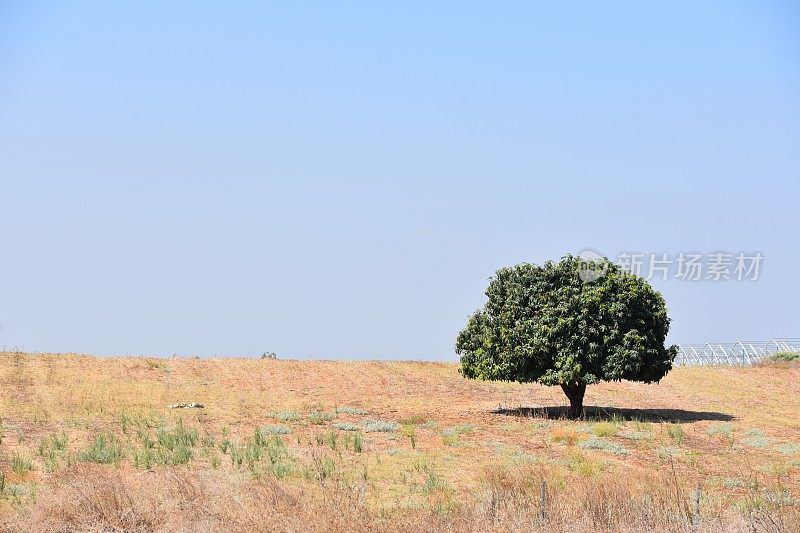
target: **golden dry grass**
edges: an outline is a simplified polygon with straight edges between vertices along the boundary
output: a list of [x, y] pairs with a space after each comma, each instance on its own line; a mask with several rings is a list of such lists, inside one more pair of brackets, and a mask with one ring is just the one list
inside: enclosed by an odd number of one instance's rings
[[[797, 527], [800, 460], [800, 367], [676, 368], [659, 384], [612, 383], [589, 387], [586, 399], [591, 420], [561, 420], [555, 407], [566, 403], [560, 389], [533, 385], [476, 382], [463, 379], [452, 364], [392, 362], [311, 362], [232, 359], [195, 359], [99, 358], [69, 354], [0, 353], [0, 416], [3, 420], [0, 465], [5, 484], [0, 515], [7, 529], [72, 530], [321, 530], [420, 529], [477, 531], [539, 528], [538, 503], [539, 481], [548, 481], [547, 529], [641, 530], [654, 528], [681, 531], [690, 527], [693, 488], [702, 486], [701, 529], [783, 531]], [[187, 447], [191, 458], [179, 466], [139, 461], [161, 426], [174, 429], [178, 421], [197, 433], [197, 442]], [[279, 436], [281, 449], [256, 450], [264, 456], [236, 465], [234, 457], [252, 443], [254, 430], [267, 425], [288, 427], [292, 433]], [[115, 464], [93, 465], [84, 453], [101, 432], [116, 440], [123, 458]], [[397, 431], [364, 432], [366, 418], [401, 425]], [[168, 409], [169, 404], [199, 401], [205, 409]], [[15, 458], [30, 459], [34, 470], [12, 469]], [[51, 437], [67, 435], [65, 450], [54, 450]], [[339, 407], [361, 408], [366, 414], [334, 412]], [[358, 435], [363, 451], [353, 442]]]

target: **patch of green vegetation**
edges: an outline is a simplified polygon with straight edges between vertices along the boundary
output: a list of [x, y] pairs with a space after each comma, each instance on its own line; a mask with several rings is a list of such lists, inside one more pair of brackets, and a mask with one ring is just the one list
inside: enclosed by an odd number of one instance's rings
[[442, 431], [442, 435], [446, 436], [451, 435], [472, 435], [475, 431], [475, 427], [469, 424], [461, 424], [455, 426], [449, 427]]
[[365, 431], [370, 432], [385, 432], [390, 433], [398, 430], [400, 427], [398, 423], [390, 421], [376, 420], [369, 419], [364, 421], [364, 425]]
[[238, 469], [246, 467], [254, 476], [258, 477], [267, 471], [281, 478], [290, 475], [293, 469], [293, 460], [283, 440], [278, 436], [265, 434], [262, 430], [256, 429], [252, 438], [241, 446], [231, 445], [229, 449], [232, 465]]
[[775, 446], [776, 450], [786, 455], [791, 455], [800, 454], [800, 444], [788, 443], [782, 443]]
[[618, 425], [611, 422], [598, 422], [593, 424], [591, 429], [593, 434], [598, 437], [613, 437], [617, 435], [618, 431]]
[[318, 411], [311, 411], [307, 416], [310, 424], [317, 425], [322, 425], [334, 419], [336, 414], [326, 412]]
[[661, 459], [667, 459], [671, 457], [678, 457], [683, 455], [683, 451], [678, 448], [670, 446], [660, 446], [657, 451], [657, 456]]
[[281, 421], [287, 422], [288, 421], [295, 421], [301, 419], [300, 414], [294, 411], [289, 410], [285, 410], [277, 413], [276, 418]]
[[666, 430], [667, 428], [667, 434], [679, 448], [682, 445], [685, 435], [683, 427], [679, 424], [668, 424]]
[[292, 429], [286, 425], [279, 424], [275, 425], [265, 425], [260, 428], [261, 432], [267, 435], [279, 435], [290, 434], [292, 433]]
[[617, 455], [628, 455], [628, 450], [623, 446], [600, 438], [592, 437], [593, 438], [579, 442], [578, 447], [585, 449], [593, 449], [600, 450]]
[[772, 354], [766, 357], [764, 361], [772, 362], [789, 363], [800, 363], [800, 352], [783, 351], [779, 351]]
[[746, 486], [746, 483], [740, 479], [736, 478], [726, 477], [720, 479], [719, 482], [720, 486], [729, 489], [742, 488]]
[[338, 439], [337, 434], [335, 430], [332, 430], [326, 434], [325, 441], [331, 449], [335, 451], [337, 449]]
[[456, 447], [461, 445], [461, 437], [457, 434], [453, 434], [447, 435], [443, 434], [442, 439], [443, 443], [447, 446]]
[[750, 429], [745, 432], [746, 437], [742, 442], [747, 445], [753, 447], [762, 448], [767, 446], [771, 444], [772, 440], [764, 435], [763, 431], [756, 429]]
[[116, 464], [123, 458], [124, 454], [123, 448], [114, 434], [107, 432], [102, 432], [96, 436], [87, 449], [78, 454], [78, 460], [85, 462], [91, 462], [101, 464]]
[[10, 464], [12, 470], [15, 474], [19, 475], [23, 475], [33, 470], [33, 464], [31, 460], [27, 458], [21, 456], [15, 453], [12, 458]]
[[[194, 457], [194, 449], [200, 441], [198, 431], [194, 428], [186, 428], [179, 418], [174, 428], [161, 427], [157, 429], [154, 440], [148, 431], [140, 430], [138, 436], [141, 447], [134, 450], [133, 459], [134, 465], [139, 468], [151, 468], [156, 465], [165, 466], [174, 466], [188, 464]], [[214, 448], [214, 438], [207, 434], [203, 441], [204, 448]]]
[[337, 407], [335, 411], [337, 414], [341, 413], [345, 414], [358, 415], [363, 415], [367, 414], [367, 410], [362, 408], [344, 406], [342, 407]]
[[601, 473], [605, 468], [605, 464], [595, 461], [594, 461], [576, 450], [570, 452], [567, 456], [567, 467], [572, 471], [582, 476], [591, 477]]
[[726, 439], [732, 439], [734, 436], [735, 430], [731, 423], [716, 423], [710, 425], [706, 431], [706, 434], [710, 436], [720, 436]]
[[68, 440], [67, 434], [63, 432], [60, 434], [54, 435], [50, 437], [46, 437], [41, 440], [38, 449], [39, 456], [43, 458], [46, 472], [52, 472], [56, 470], [59, 460], [65, 453]]
[[626, 431], [622, 436], [628, 439], [633, 440], [652, 440], [652, 433], [648, 431]]
[[416, 449], [416, 431], [414, 423], [407, 423], [402, 426], [402, 434], [409, 439], [412, 449]]
[[781, 477], [785, 477], [789, 475], [790, 469], [789, 464], [781, 462], [772, 462], [767, 464], [759, 466], [757, 470], [766, 474], [773, 476]]
[[455, 447], [462, 445], [462, 436], [474, 434], [475, 428], [469, 424], [461, 424], [444, 429], [441, 434], [442, 436], [443, 443], [448, 446]]
[[428, 495], [436, 491], [451, 491], [452, 487], [446, 479], [440, 476], [433, 470], [429, 468], [428, 474], [421, 488], [423, 494]]
[[361, 428], [357, 425], [352, 423], [344, 422], [338, 422], [332, 425], [334, 428], [343, 431], [359, 431]]

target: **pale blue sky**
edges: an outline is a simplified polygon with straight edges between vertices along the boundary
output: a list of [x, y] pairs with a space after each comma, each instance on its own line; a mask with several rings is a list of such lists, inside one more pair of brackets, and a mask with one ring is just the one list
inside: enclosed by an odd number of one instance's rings
[[497, 268], [525, 261], [540, 262], [591, 247], [613, 256], [620, 252], [759, 251], [765, 256], [760, 281], [728, 283], [657, 281], [673, 317], [672, 342], [799, 336], [800, 8], [790, 1], [621, 3], [392, 3], [307, 3], [305, 7], [249, 2], [69, 2], [8, 0], [0, 6], [0, 347], [107, 354], [200, 355], [277, 353], [282, 356], [453, 358], [453, 340], [471, 312], [482, 304], [487, 279]]

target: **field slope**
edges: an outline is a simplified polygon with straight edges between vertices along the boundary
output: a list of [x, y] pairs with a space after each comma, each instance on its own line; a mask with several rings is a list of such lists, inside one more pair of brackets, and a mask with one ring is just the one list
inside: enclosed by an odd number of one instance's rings
[[[2, 420], [0, 525], [9, 530], [341, 530], [514, 530], [591, 528], [597, 530], [690, 530], [694, 520], [701, 531], [790, 531], [800, 526], [800, 366], [675, 368], [660, 384], [611, 383], [588, 387], [586, 419], [571, 422], [560, 417], [565, 400], [559, 388], [520, 384], [471, 382], [458, 375], [457, 365], [419, 362], [350, 362], [119, 357], [101, 358], [71, 354], [1, 353], [0, 358], [0, 416]], [[545, 518], [541, 518], [540, 482], [545, 481]], [[695, 490], [700, 487], [700, 516], [696, 517]], [[169, 408], [195, 402], [203, 408]]]

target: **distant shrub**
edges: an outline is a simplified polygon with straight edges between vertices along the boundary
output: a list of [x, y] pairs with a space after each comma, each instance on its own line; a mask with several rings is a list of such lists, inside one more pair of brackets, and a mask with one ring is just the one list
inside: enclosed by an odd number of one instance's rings
[[786, 363], [800, 363], [800, 352], [783, 351], [779, 351], [772, 354], [767, 357], [763, 360], [769, 362]]
[[266, 425], [261, 427], [260, 431], [266, 435], [279, 435], [290, 434], [292, 433], [292, 429], [286, 425], [279, 424], [275, 425]]
[[367, 410], [362, 408], [344, 406], [344, 407], [336, 407], [336, 413], [339, 413], [355, 415], [362, 415], [367, 414]]
[[293, 460], [285, 444], [281, 438], [275, 435], [269, 435], [261, 429], [255, 430], [253, 437], [242, 446], [231, 445], [229, 449], [232, 465], [238, 469], [244, 466], [256, 477], [260, 476], [265, 470], [260, 465], [267, 462], [268, 471], [280, 478], [287, 476], [291, 473], [293, 466]]
[[402, 428], [402, 433], [405, 437], [409, 438], [412, 449], [416, 449], [416, 429], [415, 424], [411, 423], [405, 423]]
[[760, 448], [768, 446], [772, 441], [767, 436], [766, 438], [764, 434], [761, 430], [755, 429], [751, 429], [745, 432], [745, 434], [748, 438], [744, 439], [742, 442], [748, 446]]
[[593, 437], [587, 440], [579, 442], [578, 446], [585, 449], [595, 449], [605, 451], [617, 455], [626, 455], [630, 452], [622, 446], [618, 444], [604, 440], [600, 438]]
[[681, 446], [683, 442], [685, 434], [684, 433], [683, 427], [677, 424], [671, 424], [667, 426], [667, 433], [670, 438], [674, 441], [677, 446]]
[[423, 494], [429, 495], [437, 491], [453, 491], [447, 480], [441, 477], [433, 470], [429, 470], [428, 474], [422, 487]]
[[635, 440], [649, 440], [652, 438], [652, 434], [648, 431], [627, 431], [623, 436], [628, 439]]
[[604, 468], [603, 464], [592, 460], [576, 450], [574, 450], [567, 455], [567, 467], [574, 472], [582, 476], [589, 477], [596, 475], [602, 472]]
[[705, 434], [712, 436], [721, 436], [728, 437], [733, 435], [734, 429], [732, 425], [728, 423], [718, 423], [710, 425]]
[[475, 430], [474, 426], [467, 424], [458, 424], [460, 425], [453, 426], [442, 431], [442, 435], [446, 436], [451, 435], [469, 435], [474, 434]]
[[452, 434], [448, 435], [442, 435], [443, 443], [447, 446], [456, 447], [461, 444], [461, 437], [457, 434]]
[[339, 430], [346, 431], [360, 431], [360, 426], [351, 423], [345, 422], [338, 422], [333, 425], [334, 428]]
[[171, 451], [180, 446], [189, 447], [194, 447], [198, 443], [199, 437], [197, 430], [194, 428], [186, 428], [180, 418], [174, 428], [159, 428], [156, 432], [157, 441], [160, 446]]
[[51, 437], [46, 437], [41, 440], [38, 449], [38, 454], [43, 458], [46, 471], [51, 472], [55, 471], [58, 465], [59, 457], [63, 456], [66, 450], [68, 440], [68, 436], [63, 432], [60, 434], [54, 435]]
[[306, 415], [310, 423], [316, 425], [321, 425], [332, 420], [336, 416], [332, 413], [316, 411], [314, 411]]
[[22, 475], [32, 470], [33, 470], [33, 465], [31, 460], [23, 457], [15, 453], [11, 460], [11, 468], [14, 473], [18, 475]]
[[800, 444], [786, 443], [776, 445], [776, 449], [780, 452], [784, 454], [789, 455], [800, 454]]
[[397, 422], [378, 420], [373, 420], [369, 419], [364, 421], [364, 425], [365, 431], [370, 432], [393, 432], [398, 430], [400, 426]]
[[745, 482], [739, 479], [727, 477], [720, 480], [720, 485], [728, 489], [741, 488], [746, 486]]
[[598, 422], [592, 425], [592, 433], [598, 437], [612, 437], [617, 435], [618, 431], [618, 427], [616, 424], [609, 422]]
[[119, 462], [125, 454], [116, 436], [110, 433], [104, 432], [96, 436], [87, 449], [78, 454], [78, 460], [85, 462], [91, 462], [101, 464], [114, 464]]
[[276, 418], [282, 421], [292, 421], [297, 420], [301, 417], [297, 412], [289, 410], [285, 410], [277, 413]]
[[278, 355], [274, 352], [263, 352], [260, 357], [262, 359], [276, 360]]
[[[155, 441], [148, 432], [140, 431], [139, 436], [141, 447], [133, 451], [133, 462], [136, 467], [149, 469], [156, 465], [165, 466], [174, 466], [188, 464], [194, 457], [194, 447], [201, 441], [197, 429], [185, 426], [179, 418], [174, 428], [164, 427], [156, 429]], [[203, 442], [204, 447], [214, 447], [214, 438], [207, 435]]]

